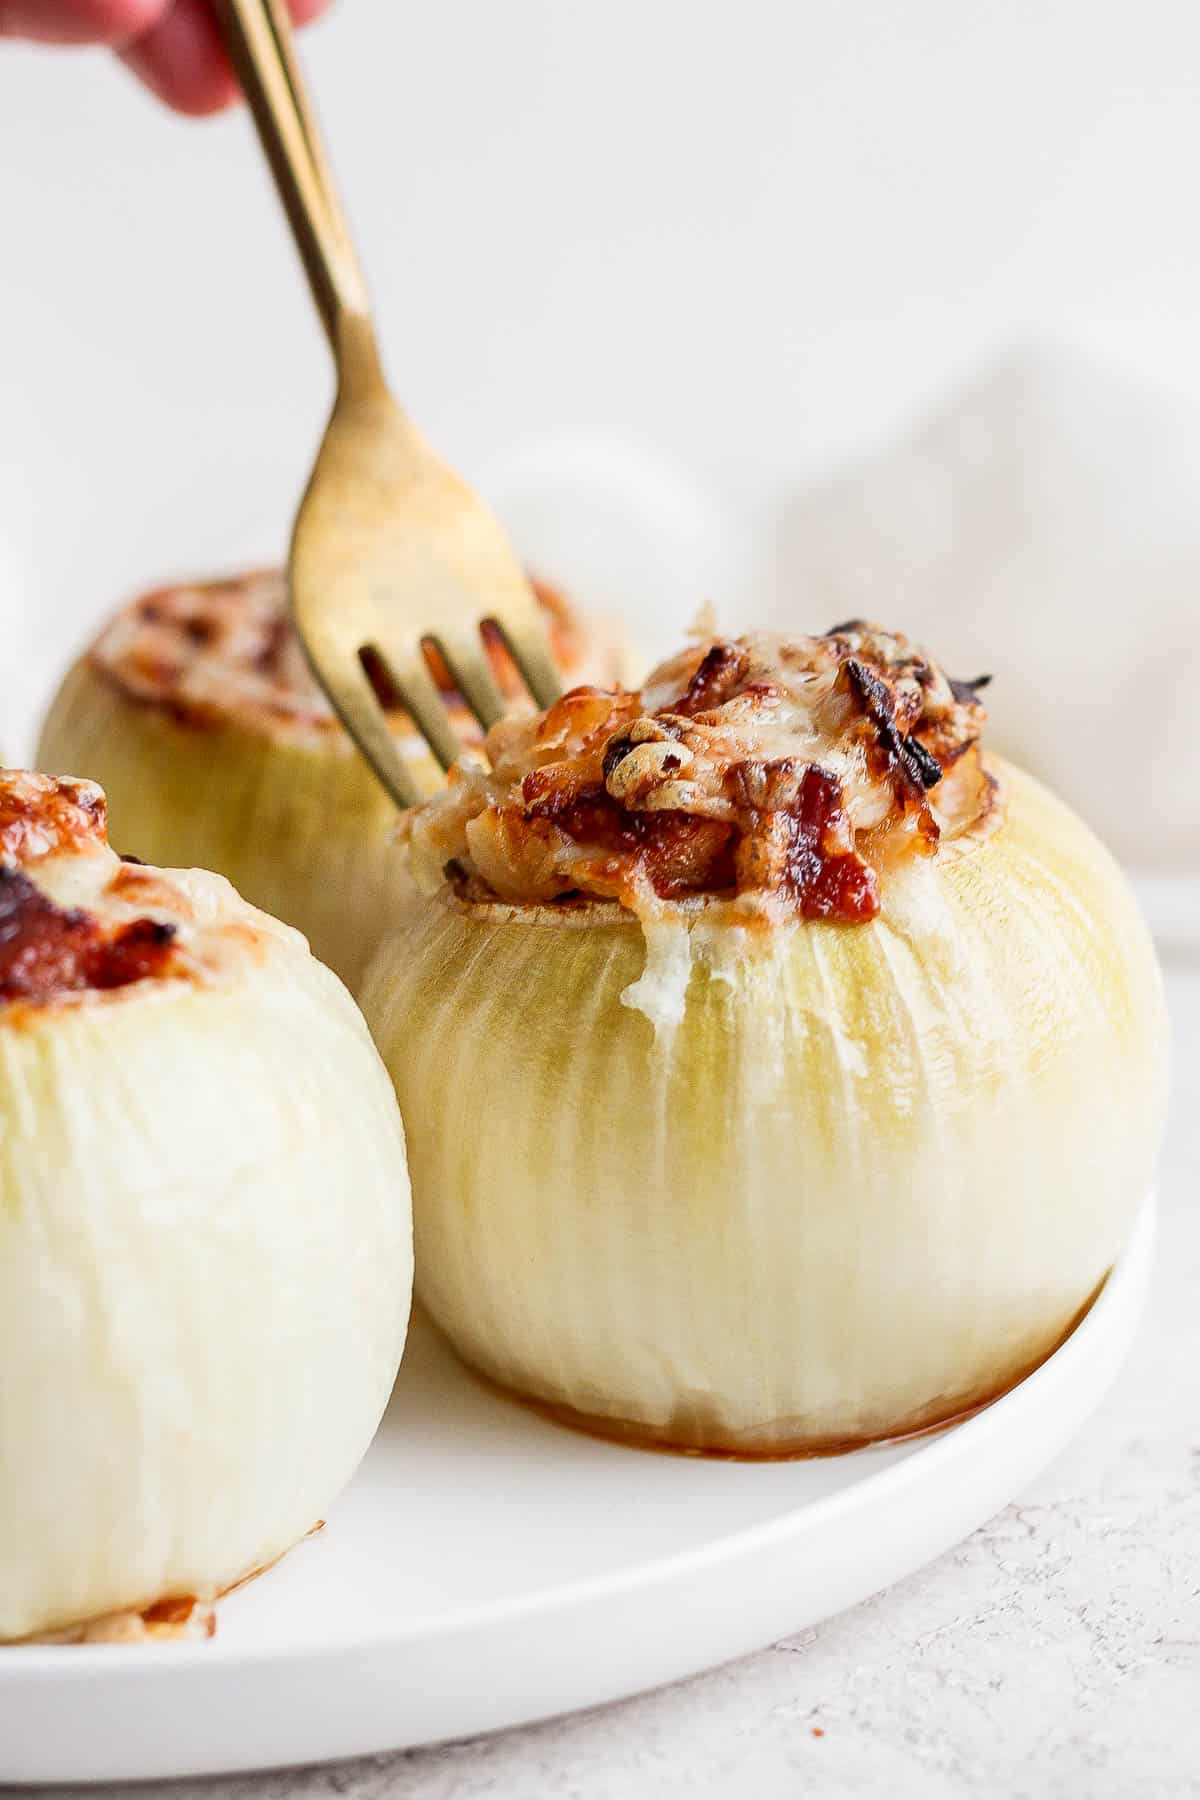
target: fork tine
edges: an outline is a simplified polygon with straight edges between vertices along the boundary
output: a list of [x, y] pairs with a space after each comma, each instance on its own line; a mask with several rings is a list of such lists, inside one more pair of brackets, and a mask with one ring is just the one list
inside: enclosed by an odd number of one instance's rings
[[434, 640], [446, 663], [456, 686], [485, 732], [504, 714], [505, 703], [493, 674], [483, 640], [479, 631], [468, 629], [454, 632], [438, 631]]
[[419, 646], [392, 656], [383, 645], [377, 642], [372, 647], [380, 657], [403, 705], [409, 713], [443, 770], [448, 770], [463, 752], [464, 746], [455, 732], [442, 697], [426, 665]]
[[422, 784], [413, 768], [407, 764], [387, 721], [386, 715], [361, 664], [354, 657], [338, 658], [336, 669], [325, 677], [310, 652], [310, 660], [345, 727], [393, 800], [401, 809], [414, 806], [431, 797], [437, 788]]
[[545, 627], [539, 618], [522, 619], [518, 622], [509, 620], [502, 611], [497, 611], [492, 618], [530, 691], [540, 708], [549, 708], [563, 692], [561, 676], [553, 660]]

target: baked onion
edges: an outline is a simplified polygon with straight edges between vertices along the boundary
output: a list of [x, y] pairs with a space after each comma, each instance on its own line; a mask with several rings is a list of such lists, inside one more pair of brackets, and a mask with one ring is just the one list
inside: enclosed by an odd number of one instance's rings
[[223, 877], [123, 863], [106, 843], [103, 794], [96, 786], [0, 771], [0, 1640], [60, 1633], [106, 1618], [105, 1635], [125, 1635], [110, 1616], [149, 1613], [154, 1629], [272, 1562], [315, 1526], [357, 1465], [382, 1414], [404, 1343], [412, 1284], [411, 1225], [402, 1127], [390, 1086], [354, 1003], [293, 930], [244, 905]]
[[[108, 793], [114, 843], [160, 865], [210, 868], [227, 875], [248, 900], [303, 930], [315, 952], [354, 989], [404, 881], [404, 860], [394, 846], [396, 811], [340, 725], [308, 669], [290, 624], [283, 576], [269, 570], [232, 579], [184, 585], [147, 594], [122, 610], [69, 672], [50, 709], [37, 750], [38, 765], [54, 773], [96, 779]], [[586, 626], [554, 590], [540, 586], [557, 659], [571, 678], [617, 678], [616, 649], [601, 625]], [[406, 756], [428, 764], [428, 750], [402, 713], [393, 720]], [[497, 640], [491, 647], [498, 674], [510, 694], [517, 686], [515, 669]], [[479, 735], [464, 706], [451, 704], [464, 740]]]
[[540, 717], [503, 722], [488, 735], [489, 765], [460, 765], [444, 795], [408, 816], [407, 835], [424, 898], [382, 946], [364, 982], [363, 1006], [396, 1085], [408, 1132], [420, 1298], [465, 1358], [492, 1379], [578, 1424], [640, 1442], [756, 1457], [829, 1451], [935, 1426], [1003, 1391], [1056, 1347], [1106, 1278], [1151, 1179], [1164, 1109], [1165, 1018], [1154, 953], [1120, 872], [1089, 831], [1033, 779], [981, 753], [979, 683], [954, 682], [907, 640], [856, 620], [820, 637], [701, 643], [654, 673], [640, 695], [578, 688]]

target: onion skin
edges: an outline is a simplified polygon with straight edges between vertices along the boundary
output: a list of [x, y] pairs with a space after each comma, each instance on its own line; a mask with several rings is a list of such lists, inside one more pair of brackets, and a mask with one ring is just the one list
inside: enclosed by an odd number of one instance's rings
[[[338, 973], [353, 993], [406, 885], [406, 859], [395, 843], [397, 810], [344, 732], [334, 728], [267, 736], [231, 719], [199, 725], [178, 722], [168, 710], [139, 701], [84, 658], [69, 671], [46, 719], [37, 750], [38, 766], [56, 774], [85, 775], [105, 788], [110, 805], [110, 835], [117, 848], [160, 866], [220, 869], [251, 903], [299, 928], [319, 958]], [[431, 763], [422, 741], [409, 734], [405, 744], [412, 756]]]
[[[322, 1517], [365, 1453], [389, 1394], [407, 1330], [413, 1260], [403, 1134], [387, 1079], [355, 1007], [337, 979], [307, 954], [299, 935], [240, 907], [262, 947], [221, 981], [154, 981], [0, 1017], [0, 1640], [20, 1639], [183, 1594], [208, 1599], [280, 1556]], [[237, 906], [224, 881], [198, 874], [180, 879], [198, 905]]]
[[1165, 1101], [1165, 1015], [1154, 953], [1119, 870], [1079, 820], [1029, 777], [991, 761], [1005, 794], [1003, 820], [987, 837], [961, 839], [887, 884], [882, 916], [857, 926], [803, 922], [768, 930], [716, 963], [696, 957], [679, 1025], [660, 1031], [621, 995], [641, 974], [647, 951], [637, 922], [614, 909], [470, 907], [441, 896], [410, 915], [379, 952], [364, 983], [363, 1006], [395, 1083], [408, 1130], [420, 1299], [468, 1362], [515, 1392], [616, 1434], [673, 1447], [762, 1457], [823, 1451], [930, 1427], [1003, 1390], [1055, 1347], [1113, 1265], [1153, 1174]]

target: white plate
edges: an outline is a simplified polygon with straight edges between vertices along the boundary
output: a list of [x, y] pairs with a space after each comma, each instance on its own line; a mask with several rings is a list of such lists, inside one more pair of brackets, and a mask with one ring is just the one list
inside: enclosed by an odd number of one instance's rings
[[220, 1607], [218, 1636], [209, 1642], [131, 1647], [19, 1648], [0, 1651], [0, 1782], [79, 1782], [193, 1775], [350, 1756], [481, 1732], [627, 1695], [733, 1658], [857, 1602], [947, 1549], [1010, 1500], [1070, 1437], [1102, 1397], [1130, 1345], [1147, 1285], [1154, 1217], [1148, 1200], [1126, 1254], [1087, 1318], [1045, 1366], [983, 1413], [935, 1437], [821, 1461], [752, 1465], [641, 1453], [568, 1432], [483, 1388], [454, 1359], [428, 1327], [417, 1327], [388, 1417], [373, 1450], [324, 1532]]

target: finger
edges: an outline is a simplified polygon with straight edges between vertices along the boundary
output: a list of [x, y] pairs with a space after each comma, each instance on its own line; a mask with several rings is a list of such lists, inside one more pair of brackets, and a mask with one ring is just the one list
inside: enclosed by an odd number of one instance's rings
[[172, 0], [163, 14], [149, 29], [121, 51], [122, 60], [161, 100], [179, 111], [197, 116], [219, 111], [237, 96], [238, 86], [224, 53], [216, 22], [206, 0]]
[[[166, 11], [146, 32], [121, 50], [122, 60], [164, 102], [185, 114], [201, 116], [220, 111], [238, 97], [240, 89], [225, 53], [217, 24], [207, 0], [172, 0]], [[298, 25], [306, 24], [324, 11], [328, 0], [289, 0], [291, 15]]]
[[172, 0], [0, 0], [0, 37], [19, 37], [49, 43], [123, 45], [153, 29], [170, 6]]

